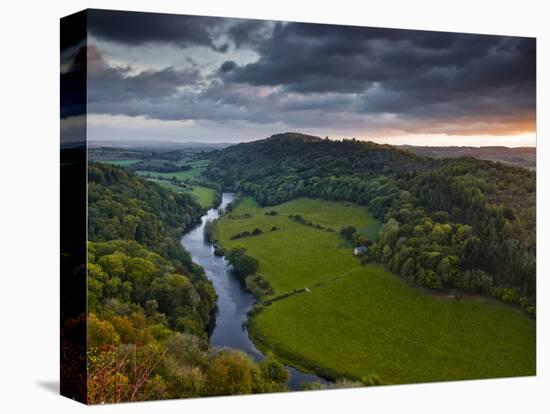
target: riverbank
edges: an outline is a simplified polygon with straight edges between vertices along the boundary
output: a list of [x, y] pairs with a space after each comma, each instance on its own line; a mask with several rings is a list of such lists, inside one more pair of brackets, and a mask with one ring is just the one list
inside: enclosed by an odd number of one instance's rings
[[[264, 360], [264, 354], [257, 348], [250, 338], [245, 325], [248, 318], [248, 314], [256, 302], [256, 298], [250, 293], [246, 291], [244, 287], [231, 272], [231, 268], [224, 257], [214, 255], [214, 246], [204, 240], [204, 227], [206, 223], [214, 221], [220, 217], [220, 213], [234, 198], [233, 193], [223, 193], [220, 205], [216, 208], [208, 210], [201, 219], [200, 224], [186, 233], [181, 239], [181, 243], [190, 254], [193, 261], [205, 269], [206, 275], [213, 285], [218, 297], [217, 302], [216, 319], [210, 337], [210, 342], [213, 347], [238, 349], [247, 353], [256, 361]], [[290, 372], [289, 389], [298, 391], [303, 383], [319, 382], [326, 383], [324, 379], [308, 373], [301, 372], [291, 367], [286, 367]]]

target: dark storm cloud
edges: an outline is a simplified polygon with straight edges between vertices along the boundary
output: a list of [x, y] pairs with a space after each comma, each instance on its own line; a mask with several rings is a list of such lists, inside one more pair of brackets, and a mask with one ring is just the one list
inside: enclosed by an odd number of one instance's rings
[[270, 22], [258, 20], [237, 20], [235, 24], [231, 25], [228, 30], [228, 35], [233, 41], [237, 48], [246, 47], [257, 47], [270, 35], [272, 30]]
[[349, 109], [364, 114], [392, 113], [404, 118], [447, 120], [459, 117], [466, 119], [503, 116], [530, 117], [534, 120], [535, 100], [535, 40], [523, 38], [368, 28], [292, 23], [278, 23], [273, 31], [273, 36], [262, 43], [257, 49], [260, 55], [256, 62], [240, 66], [227, 62], [220, 68], [220, 75], [227, 83], [240, 83], [258, 86], [279, 87], [286, 91], [302, 94], [344, 93], [359, 97]]
[[[282, 85], [289, 90], [301, 92], [360, 92], [366, 90], [376, 81], [415, 89], [416, 81], [424, 81], [419, 87], [447, 87], [440, 81], [445, 80], [453, 89], [470, 89], [482, 87], [498, 87], [511, 81], [534, 84], [534, 40], [496, 36], [444, 33], [292, 23], [278, 23], [272, 37], [259, 46], [260, 60], [237, 68], [225, 76], [227, 81], [241, 82], [257, 85]], [[438, 71], [438, 76], [426, 77], [426, 73]]]
[[497, 133], [533, 131], [535, 120], [535, 40], [526, 38], [311, 24], [119, 12], [102, 12], [90, 20], [90, 31], [96, 38], [136, 46], [154, 43], [170, 43], [182, 46], [203, 46], [224, 53], [214, 64], [168, 66], [161, 70], [145, 70], [138, 73], [130, 67], [112, 66], [104, 62], [95, 48], [88, 49], [98, 56], [94, 72], [94, 59], [89, 59], [90, 87], [89, 91], [90, 109], [97, 113], [137, 115], [164, 120], [194, 120], [243, 121], [259, 124], [276, 123], [305, 128], [325, 125], [367, 131], [373, 124], [410, 132]]
[[[191, 61], [188, 68], [177, 68], [169, 67], [159, 70], [147, 70], [136, 73], [131, 66], [111, 66], [104, 59], [100, 51], [94, 45], [82, 49], [79, 55], [86, 54], [88, 65], [88, 109], [89, 113], [118, 115], [139, 116], [162, 120], [188, 120], [197, 119], [220, 120], [242, 120], [260, 123], [272, 122], [278, 115], [274, 113], [270, 114], [263, 105], [255, 105], [257, 98], [253, 89], [247, 86], [227, 85], [218, 80], [206, 80]], [[62, 76], [71, 77], [72, 70]]]
[[171, 67], [156, 71], [145, 71], [134, 75], [129, 72], [130, 68], [107, 68], [97, 75], [90, 76], [89, 80], [90, 90], [88, 96], [89, 102], [102, 101], [107, 100], [121, 102], [125, 102], [133, 100], [139, 100], [169, 97], [177, 92], [177, 88], [195, 84], [199, 79], [198, 73], [195, 69], [183, 70], [177, 70]]
[[100, 39], [133, 46], [156, 43], [165, 43], [177, 45], [181, 47], [198, 46], [204, 46], [225, 54], [229, 48], [230, 44], [220, 41], [220, 37], [225, 36], [227, 41], [231, 41], [236, 48], [257, 46], [264, 38], [270, 34], [271, 23], [266, 21], [242, 19], [233, 19], [214, 17], [117, 11], [107, 10], [89, 10], [88, 27], [92, 35]]
[[97, 38], [134, 46], [155, 43], [169, 43], [178, 45], [183, 47], [196, 45], [209, 47], [217, 50], [214, 41], [215, 29], [226, 19], [211, 17], [204, 17], [180, 15], [103, 10], [90, 10], [88, 16], [88, 27], [91, 33]]
[[220, 66], [220, 70], [222, 73], [229, 72], [235, 69], [237, 66], [236, 62], [232, 61], [226, 61]]
[[178, 68], [168, 67], [161, 70], [148, 70], [133, 74], [131, 67], [112, 67], [105, 63], [101, 54], [92, 44], [86, 48], [88, 59], [88, 102], [92, 104], [98, 102], [122, 103], [155, 99], [165, 99], [177, 93], [179, 88], [195, 85], [201, 80], [200, 72], [191, 63], [189, 68]]

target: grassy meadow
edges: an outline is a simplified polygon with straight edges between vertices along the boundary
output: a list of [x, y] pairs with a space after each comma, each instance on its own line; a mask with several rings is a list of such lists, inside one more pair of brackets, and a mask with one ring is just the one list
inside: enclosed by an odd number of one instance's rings
[[[245, 198], [236, 210], [225, 215], [216, 225], [216, 237], [227, 250], [241, 245], [246, 248], [250, 256], [257, 258], [260, 262], [260, 274], [269, 281], [277, 294], [286, 293], [294, 289], [306, 287], [313, 283], [331, 279], [347, 272], [358, 265], [350, 250], [337, 233], [342, 226], [352, 225], [368, 234], [371, 228], [378, 230], [380, 223], [370, 216], [365, 208], [344, 202], [330, 202], [308, 199], [299, 199], [273, 207], [262, 209], [250, 198]], [[335, 229], [333, 233], [298, 223], [287, 217], [291, 214], [299, 214], [316, 224]], [[257, 227], [263, 231], [262, 235], [231, 240], [231, 237], [244, 231], [251, 231]], [[276, 211], [278, 215], [272, 216], [264, 214], [270, 211]], [[269, 231], [274, 226], [280, 230]]]
[[148, 180], [155, 182], [161, 186], [175, 192], [181, 193], [185, 192], [189, 192], [196, 198], [200, 205], [204, 208], [209, 208], [213, 207], [215, 195], [216, 191], [210, 188], [196, 185], [192, 186], [191, 189], [176, 185], [168, 181], [160, 179], [152, 178]]
[[[518, 309], [487, 298], [473, 297], [455, 300], [409, 284], [379, 265], [369, 264], [363, 266], [352, 255], [352, 249], [344, 243], [338, 232], [341, 227], [351, 225], [373, 239], [381, 224], [371, 217], [366, 209], [351, 203], [304, 199], [298, 199], [273, 207], [261, 208], [250, 198], [244, 198], [239, 206], [216, 222], [215, 229], [216, 237], [225, 249], [241, 246], [247, 248], [247, 254], [259, 260], [259, 273], [274, 287], [274, 294], [263, 301], [307, 287], [309, 291], [294, 294], [265, 306], [250, 319], [249, 330], [257, 345], [265, 351], [270, 350], [290, 364], [332, 377], [343, 376], [360, 379], [376, 374], [384, 383], [400, 383], [530, 375], [535, 374], [535, 322]], [[299, 223], [289, 218], [289, 214], [300, 214], [307, 220], [324, 228], [320, 229]], [[231, 240], [234, 234], [261, 228], [263, 234]], [[276, 211], [277, 215], [265, 215], [270, 211]]]
[[208, 208], [213, 207], [215, 194], [215, 190], [207, 187], [197, 186], [193, 186], [191, 192], [195, 196], [202, 208]]

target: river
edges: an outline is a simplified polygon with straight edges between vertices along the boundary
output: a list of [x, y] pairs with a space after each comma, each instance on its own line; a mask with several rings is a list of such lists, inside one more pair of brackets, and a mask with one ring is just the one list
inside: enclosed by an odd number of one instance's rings
[[[217, 208], [223, 209], [235, 198], [233, 193], [223, 193], [222, 200], [219, 207], [208, 210], [206, 214], [201, 218], [201, 224], [186, 233], [181, 240], [182, 245], [191, 255], [193, 261], [203, 267], [207, 276], [212, 282], [218, 297], [215, 325], [211, 333], [210, 340], [212, 347], [228, 347], [241, 350], [247, 353], [256, 361], [262, 361], [264, 356], [255, 346], [250, 339], [247, 331], [243, 324], [247, 318], [247, 314], [254, 304], [256, 300], [253, 295], [246, 291], [236, 277], [232, 274], [230, 266], [224, 257], [214, 256], [214, 247], [204, 240], [203, 230], [206, 222], [215, 220], [220, 216]], [[301, 372], [294, 368], [286, 366], [290, 373], [289, 389], [294, 390], [299, 390], [302, 383], [319, 381], [323, 383], [328, 383], [324, 379], [317, 376]]]

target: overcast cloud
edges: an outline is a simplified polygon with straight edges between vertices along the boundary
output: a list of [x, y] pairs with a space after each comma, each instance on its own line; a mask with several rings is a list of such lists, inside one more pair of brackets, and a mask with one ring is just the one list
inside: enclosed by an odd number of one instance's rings
[[[238, 141], [261, 138], [276, 133], [293, 130], [324, 135], [387, 138], [389, 143], [396, 136], [433, 136], [433, 145], [440, 145], [441, 136], [484, 137], [481, 145], [509, 143], [512, 135], [524, 136], [535, 133], [535, 83], [536, 79], [535, 40], [527, 38], [447, 33], [187, 16], [104, 11], [92, 11], [89, 16], [88, 73], [88, 111], [91, 119], [102, 120], [93, 130], [93, 139], [132, 139], [136, 129], [123, 127], [124, 122], [133, 118], [163, 131], [162, 138], [171, 130], [170, 140], [195, 141], [203, 136], [216, 141]], [[110, 116], [117, 128], [106, 128]], [[62, 76], [71, 77], [70, 67]], [[140, 137], [135, 139], [155, 139], [159, 137]]]

